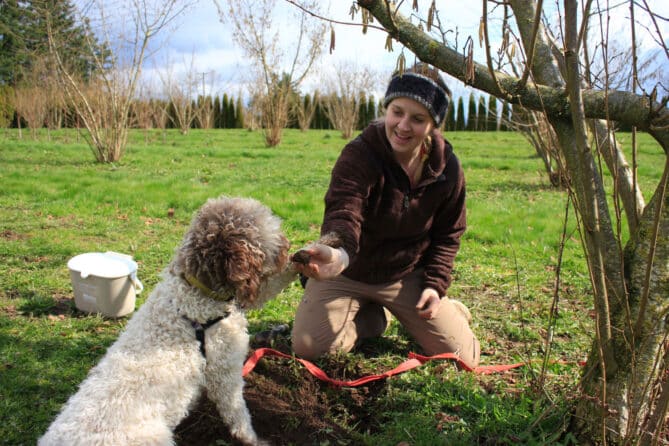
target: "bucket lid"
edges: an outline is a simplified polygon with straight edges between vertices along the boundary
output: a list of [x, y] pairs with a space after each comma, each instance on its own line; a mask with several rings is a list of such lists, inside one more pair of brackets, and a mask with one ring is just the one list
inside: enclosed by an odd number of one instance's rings
[[109, 251], [104, 253], [98, 252], [86, 253], [78, 255], [70, 259], [67, 264], [68, 268], [74, 271], [80, 272], [83, 279], [91, 275], [106, 278], [117, 278], [135, 274], [137, 270], [137, 263], [133, 261], [131, 256], [126, 255]]

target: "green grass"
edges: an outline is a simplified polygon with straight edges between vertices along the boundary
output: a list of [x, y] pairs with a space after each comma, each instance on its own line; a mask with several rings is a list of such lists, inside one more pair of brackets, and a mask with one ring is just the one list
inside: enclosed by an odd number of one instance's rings
[[[195, 210], [208, 198], [223, 194], [258, 198], [283, 218], [285, 232], [295, 248], [317, 237], [330, 170], [344, 142], [335, 131], [287, 132], [280, 148], [264, 148], [262, 134], [243, 130], [195, 131], [189, 135], [134, 132], [124, 158], [113, 165], [96, 164], [87, 146], [71, 131], [54, 132], [36, 141], [9, 131], [0, 136], [0, 390], [0, 444], [33, 444], [63, 403], [120, 332], [125, 322], [80, 314], [73, 310], [71, 285], [66, 265], [68, 259], [83, 252], [114, 250], [132, 255], [139, 264], [139, 276], [147, 289], [137, 301], [140, 306], [169, 261]], [[551, 188], [531, 147], [517, 133], [449, 133], [449, 138], [464, 167], [468, 186], [468, 228], [459, 254], [450, 295], [468, 304], [475, 316], [474, 328], [482, 342], [484, 364], [532, 360], [532, 366], [502, 375], [477, 376], [432, 363], [388, 381], [373, 406], [382, 429], [368, 433], [356, 431], [355, 422], [342, 418], [339, 422], [364, 444], [393, 445], [404, 439], [412, 444], [547, 444], [560, 433], [579, 372], [576, 362], [583, 359], [590, 346], [592, 329], [589, 283], [573, 212], [569, 212], [560, 290], [560, 312], [553, 328], [552, 361], [549, 366], [542, 389], [536, 388], [548, 325], [558, 251], [567, 201], [565, 193]], [[250, 313], [251, 331], [291, 321], [302, 291], [296, 283], [261, 310]], [[640, 178], [647, 200], [660, 175], [664, 155], [647, 135], [640, 135]], [[391, 348], [378, 363], [354, 353], [349, 357], [371, 368], [387, 368], [405, 359]], [[401, 328], [393, 324], [387, 336], [395, 345], [414, 349]]]

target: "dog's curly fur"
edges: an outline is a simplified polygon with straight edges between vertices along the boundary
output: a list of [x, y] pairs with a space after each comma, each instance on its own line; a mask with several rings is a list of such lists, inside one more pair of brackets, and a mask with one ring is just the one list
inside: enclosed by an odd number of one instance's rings
[[[162, 279], [147, 300], [129, 321], [124, 331], [65, 406], [39, 442], [40, 446], [61, 445], [174, 445], [172, 431], [185, 416], [204, 387], [233, 435], [245, 444], [262, 444], [255, 434], [243, 396], [242, 368], [249, 342], [244, 308], [258, 307], [277, 294], [297, 276], [288, 264], [289, 243], [280, 230], [280, 220], [266, 207], [253, 199], [221, 197], [209, 201], [199, 210], [173, 260], [162, 274]], [[206, 357], [201, 354], [201, 344], [196, 338], [194, 324], [202, 324], [223, 316], [221, 320], [205, 331]], [[219, 295], [229, 295], [233, 300], [211, 298], [184, 280], [189, 274]]]

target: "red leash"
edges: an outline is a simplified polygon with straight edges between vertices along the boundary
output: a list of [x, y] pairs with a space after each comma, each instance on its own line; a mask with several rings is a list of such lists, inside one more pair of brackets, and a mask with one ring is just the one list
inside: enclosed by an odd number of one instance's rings
[[525, 363], [519, 363], [507, 365], [469, 367], [456, 355], [452, 353], [445, 353], [432, 356], [425, 356], [413, 353], [409, 353], [409, 358], [393, 369], [381, 374], [369, 375], [350, 381], [343, 381], [331, 378], [321, 369], [309, 361], [286, 354], [270, 348], [261, 348], [254, 351], [247, 360], [244, 365], [242, 371], [242, 376], [247, 376], [255, 367], [260, 359], [265, 356], [275, 356], [288, 359], [293, 359], [299, 362], [313, 375], [319, 379], [338, 387], [354, 387], [366, 384], [370, 382], [380, 380], [402, 373], [420, 366], [429, 361], [437, 359], [447, 359], [454, 360], [462, 369], [479, 374], [490, 374], [509, 370], [520, 367], [525, 365]]

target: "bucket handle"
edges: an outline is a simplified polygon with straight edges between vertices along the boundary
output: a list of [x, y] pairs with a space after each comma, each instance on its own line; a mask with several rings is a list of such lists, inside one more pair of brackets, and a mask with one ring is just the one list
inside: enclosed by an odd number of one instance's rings
[[139, 279], [137, 278], [136, 274], [133, 273], [131, 276], [131, 280], [135, 288], [135, 290], [136, 294], [140, 294], [143, 290], [144, 289], [143, 285]]

